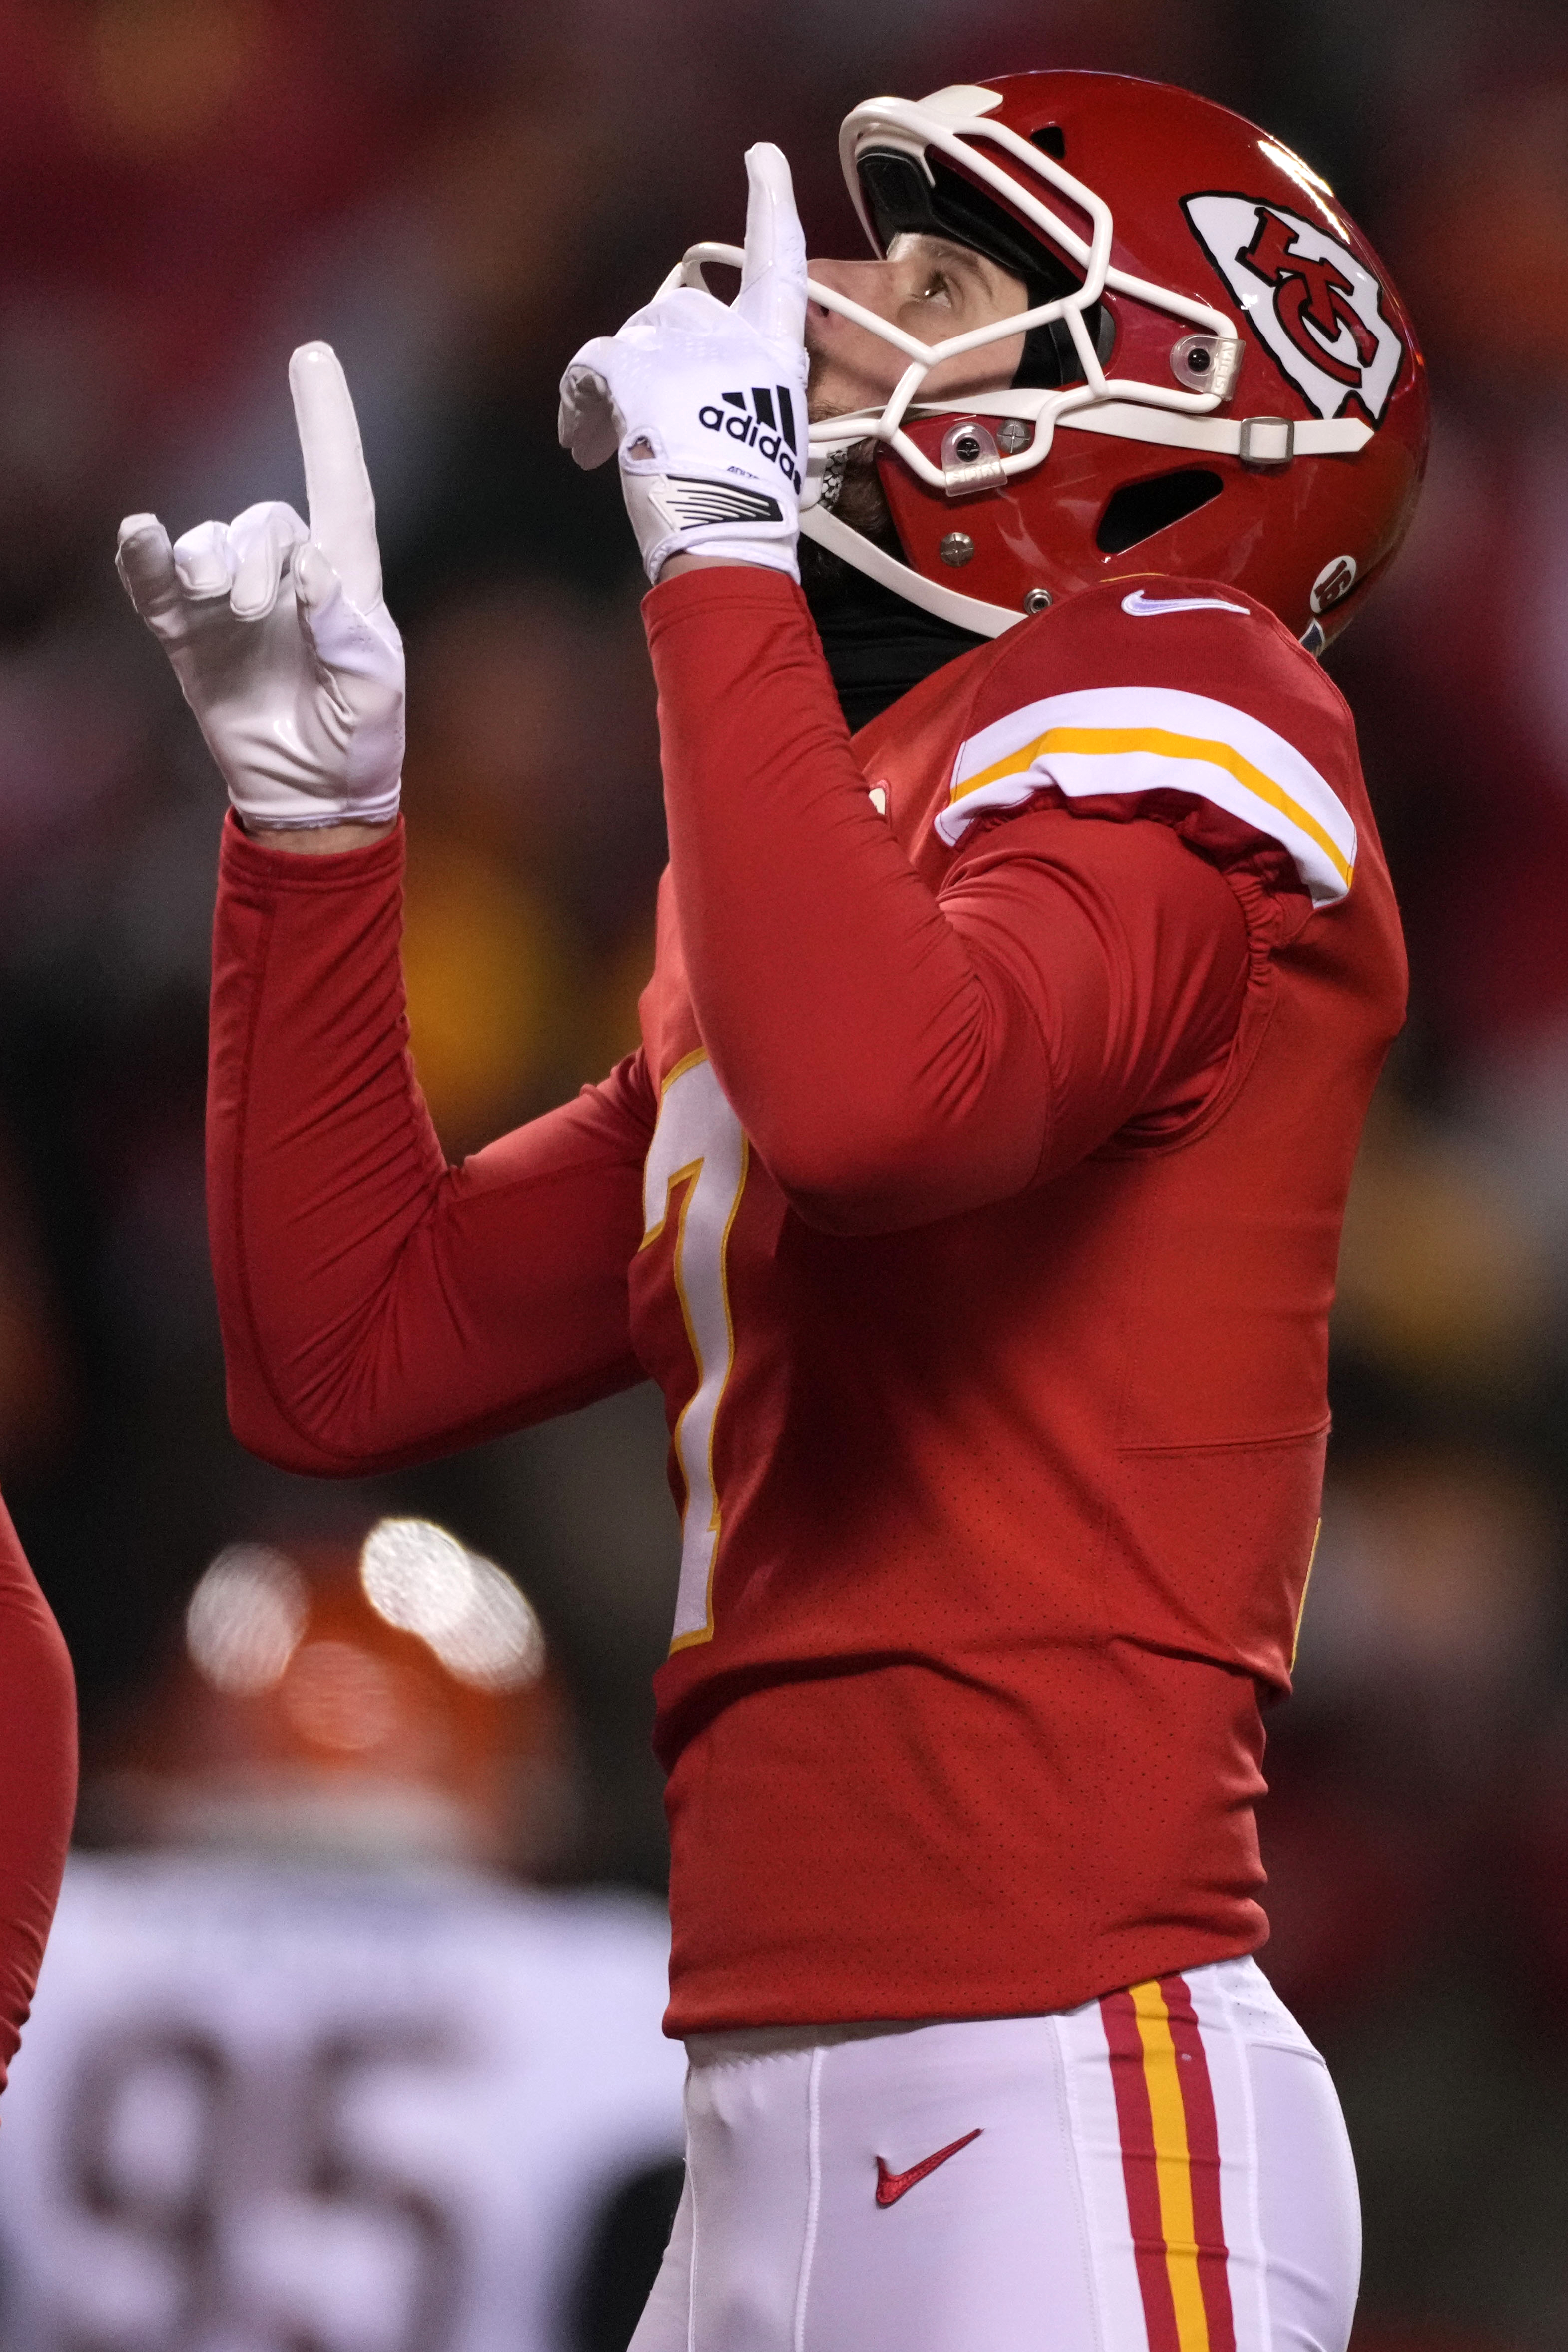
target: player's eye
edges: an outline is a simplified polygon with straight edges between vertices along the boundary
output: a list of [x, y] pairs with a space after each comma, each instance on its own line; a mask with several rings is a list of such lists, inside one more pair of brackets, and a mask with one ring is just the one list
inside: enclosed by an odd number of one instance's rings
[[951, 281], [945, 271], [937, 270], [931, 274], [919, 298], [924, 300], [940, 300], [951, 308], [953, 292]]

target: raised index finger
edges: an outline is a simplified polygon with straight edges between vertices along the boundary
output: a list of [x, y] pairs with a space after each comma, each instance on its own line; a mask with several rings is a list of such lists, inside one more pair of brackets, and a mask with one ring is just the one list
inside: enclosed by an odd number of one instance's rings
[[747, 150], [748, 201], [742, 284], [734, 309], [762, 334], [778, 341], [799, 342], [802, 339], [805, 320], [807, 266], [804, 237], [795, 206], [789, 166], [780, 149], [769, 142], [759, 142]]
[[362, 610], [371, 610], [382, 597], [382, 578], [373, 496], [363, 458], [356, 416], [341, 365], [329, 344], [315, 341], [295, 350], [289, 363], [289, 378], [306, 478], [310, 535], [338, 572], [349, 598]]

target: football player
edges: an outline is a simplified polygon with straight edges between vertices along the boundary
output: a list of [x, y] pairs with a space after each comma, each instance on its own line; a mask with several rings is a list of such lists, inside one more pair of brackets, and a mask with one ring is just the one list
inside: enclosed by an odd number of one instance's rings
[[87, 1790], [98, 1834], [121, 1847], [72, 1858], [0, 2145], [0, 2258], [6, 2352], [142, 2352], [194, 2343], [247, 2352], [307, 2342], [320, 2352], [586, 2352], [584, 2266], [629, 2252], [617, 2213], [678, 2157], [680, 2057], [657, 2033], [669, 1940], [659, 1906], [628, 1894], [528, 1889], [501, 1874], [528, 1863], [528, 1819], [549, 1805], [560, 1708], [537, 1622], [511, 1580], [429, 1522], [393, 1518], [371, 1529], [361, 1554], [340, 1544], [231, 1545], [211, 1564], [191, 1598], [183, 1648], [141, 1697]]
[[[857, 109], [841, 147], [873, 257], [808, 269], [782, 156], [754, 148], [746, 248], [695, 247], [644, 310], [580, 352], [562, 383], [562, 436], [584, 466], [615, 457], [646, 566], [671, 856], [640, 1052], [577, 1100], [451, 1169], [426, 1121], [406, 1055], [397, 955], [401, 672], [347, 394], [320, 346], [293, 362], [311, 516], [269, 503], [170, 543], [151, 516], [123, 526], [126, 584], [169, 652], [232, 793], [214, 956], [211, 1202], [236, 1429], [297, 1471], [364, 1473], [509, 1429], [653, 1375], [665, 1390], [685, 1550], [657, 1717], [673, 1847], [672, 2032], [688, 2043], [688, 2189], [636, 2352], [958, 2352], [1345, 2345], [1359, 2261], [1354, 2170], [1324, 2067], [1258, 1969], [1261, 1702], [1286, 1691], [1324, 1459], [1326, 1322], [1342, 1211], [1366, 1100], [1404, 1010], [1404, 956], [1348, 712], [1313, 658], [1362, 602], [1406, 527], [1424, 460], [1427, 393], [1411, 327], [1379, 261], [1314, 172], [1250, 124], [1177, 90], [1102, 75], [1030, 74]], [[741, 266], [729, 305], [703, 274]]]
[[0, 2090], [22, 2037], [58, 1895], [77, 1799], [77, 1749], [74, 1676], [63, 1637], [33, 1573], [4, 1503], [0, 1501]]

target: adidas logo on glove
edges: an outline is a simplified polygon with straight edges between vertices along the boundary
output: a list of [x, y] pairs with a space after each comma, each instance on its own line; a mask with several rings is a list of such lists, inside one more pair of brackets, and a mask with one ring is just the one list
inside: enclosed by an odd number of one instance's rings
[[778, 467], [799, 494], [801, 486], [793, 400], [789, 388], [781, 384], [772, 387], [752, 387], [749, 397], [742, 391], [726, 392], [720, 395], [723, 405], [709, 403], [698, 410], [699, 422], [706, 430], [736, 439]]

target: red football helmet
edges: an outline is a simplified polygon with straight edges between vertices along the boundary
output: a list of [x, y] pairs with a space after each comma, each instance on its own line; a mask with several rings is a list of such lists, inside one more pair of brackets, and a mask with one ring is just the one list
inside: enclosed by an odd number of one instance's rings
[[[1236, 584], [1268, 605], [1316, 652], [1343, 627], [1396, 549], [1411, 516], [1425, 461], [1428, 404], [1424, 366], [1411, 323], [1380, 262], [1320, 177], [1283, 146], [1230, 111], [1180, 89], [1124, 77], [1069, 71], [1006, 76], [913, 102], [877, 98], [851, 112], [840, 139], [846, 180], [875, 251], [906, 231], [943, 235], [978, 248], [1026, 282], [1030, 308], [968, 334], [929, 347], [815, 280], [810, 296], [893, 343], [910, 365], [884, 406], [814, 423], [802, 530], [922, 608], [988, 636], [1101, 580], [1166, 573]], [[1011, 387], [988, 395], [923, 406], [919, 385], [938, 360], [1025, 331], [1024, 356]], [[831, 510], [845, 449], [870, 437], [904, 561], [846, 527]], [[740, 262], [737, 248], [702, 244], [686, 255], [682, 275], [693, 284], [707, 261]]]

